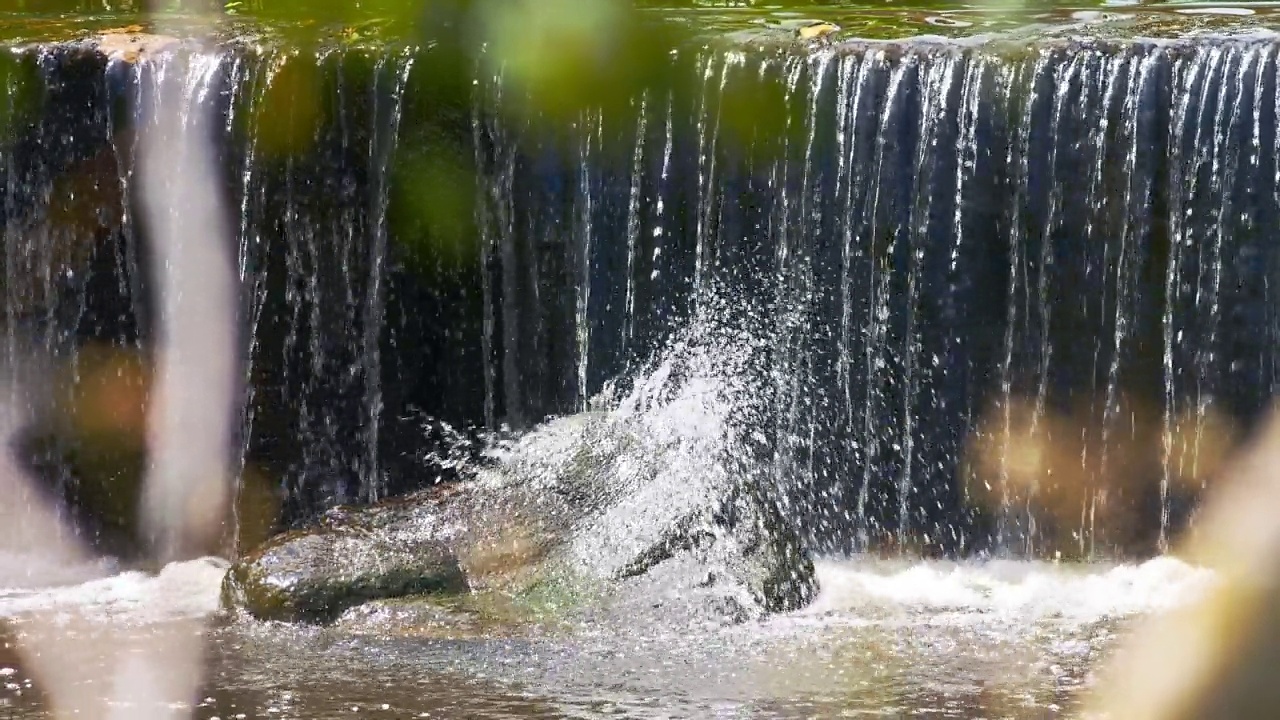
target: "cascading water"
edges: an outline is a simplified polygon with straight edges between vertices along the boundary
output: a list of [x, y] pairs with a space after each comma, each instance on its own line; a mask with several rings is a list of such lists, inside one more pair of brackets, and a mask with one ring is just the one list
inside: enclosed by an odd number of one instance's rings
[[[1263, 38], [1183, 42], [1043, 41], [1028, 48], [924, 42], [850, 44], [797, 53], [712, 45], [675, 51], [668, 74], [688, 82], [645, 88], [627, 103], [583, 109], [572, 124], [550, 124], [526, 113], [520, 86], [480, 62], [468, 125], [446, 138], [422, 125], [434, 102], [419, 87], [433, 50], [336, 48], [302, 52], [238, 44], [215, 51], [191, 80], [192, 102], [214, 103], [226, 122], [218, 134], [235, 208], [249, 378], [242, 435], [243, 470], [282, 483], [293, 519], [335, 502], [379, 499], [435, 480], [459, 428], [529, 428], [549, 416], [574, 412], [648, 363], [712, 296], [738, 309], [743, 336], [760, 347], [744, 440], [764, 483], [820, 551], [910, 545], [931, 552], [994, 548], [1023, 554], [1060, 551], [1086, 555], [1162, 546], [1210, 471], [1201, 449], [1228, 416], [1246, 424], [1275, 386], [1276, 319], [1269, 285], [1276, 261], [1260, 233], [1280, 211], [1275, 45]], [[6, 306], [10, 354], [28, 336], [53, 360], [75, 367], [85, 341], [145, 350], [150, 322], [142, 233], [133, 212], [132, 130], [152, 79], [171, 62], [165, 52], [136, 61], [65, 47], [17, 53], [7, 67], [11, 143], [5, 148]], [[463, 148], [464, 178], [478, 177], [472, 212], [454, 250], [420, 251], [422, 229], [402, 218], [415, 202], [411, 169], [440, 145]], [[81, 482], [64, 458], [76, 444], [61, 440], [40, 450], [61, 488]], [[29, 123], [41, 107], [75, 108], [59, 123]], [[93, 198], [95, 213], [76, 215], [75, 197]], [[82, 184], [68, 190], [53, 181], [66, 175]]]
[[[980, 544], [1026, 553], [1065, 551], [1088, 555], [1164, 543], [1190, 485], [1170, 478], [1205, 480], [1196, 466], [1202, 427], [1225, 414], [1247, 422], [1274, 388], [1273, 314], [1268, 292], [1274, 260], [1259, 231], [1277, 211], [1274, 51], [1269, 39], [1194, 43], [1048, 42], [1025, 51], [922, 43], [857, 45], [796, 56], [717, 50], [676, 58], [698, 77], [693, 93], [642, 97], [633, 110], [642, 118], [593, 116], [578, 129], [578, 153], [548, 178], [536, 135], [499, 129], [506, 96], [501, 77], [485, 77], [478, 111], [483, 157], [506, 159], [487, 168], [482, 218], [503, 231], [488, 236], [494, 254], [512, 263], [524, 242], [556, 235], [555, 208], [570, 206], [596, 218], [565, 252], [590, 270], [566, 324], [577, 328], [576, 395], [591, 394], [626, 362], [619, 337], [640, 326], [661, 337], [716, 283], [770, 308], [748, 324], [757, 340], [770, 339], [768, 402], [756, 431], [769, 436], [771, 474], [817, 547], [834, 549], [893, 543], [959, 549]], [[1047, 480], [1081, 487], [1041, 489], [1071, 505], [1048, 512], [1012, 478], [1018, 447], [1047, 434], [1051, 415], [1073, 413], [1082, 440], [1072, 476]], [[968, 473], [961, 460], [972, 432], [998, 436], [1001, 460], [992, 468]], [[645, 157], [649, 172], [617, 172], [615, 184], [598, 181], [603, 168], [638, 167]], [[596, 138], [610, 126], [623, 136], [608, 154]], [[494, 333], [524, 333], [514, 315]], [[528, 202], [537, 181], [555, 198]], [[524, 344], [505, 343], [504, 357], [528, 352]], [[758, 109], [747, 117], [726, 115], [736, 105]], [[596, 289], [627, 289], [625, 303]], [[520, 291], [507, 283], [500, 306]], [[998, 498], [977, 511], [981, 494]], [[555, 287], [553, 270], [538, 285]], [[980, 425], [984, 412], [1003, 420]], [[555, 313], [550, 297], [536, 307]]]
[[[179, 47], [135, 59], [70, 48], [16, 55], [11, 64], [10, 100], [36, 95], [36, 104], [72, 107], [65, 127], [34, 122], [24, 136], [21, 116], [11, 118], [19, 139], [6, 152], [7, 323], [10, 360], [29, 350], [22, 339], [30, 337], [43, 357], [72, 369], [71, 391], [83, 384], [79, 348], [105, 347], [108, 354], [138, 355], [149, 347], [151, 297], [140, 259], [148, 252], [134, 210], [134, 131], [151, 111], [150, 100], [164, 73], [182, 72], [189, 103], [212, 104], [226, 123], [216, 130], [231, 194], [238, 208], [238, 253], [249, 382], [242, 429], [241, 470], [278, 475], [295, 504], [294, 514], [333, 502], [375, 500], [405, 488], [401, 463], [408, 451], [387, 462], [385, 445], [402, 443], [406, 422], [418, 443], [429, 426], [425, 402], [399, 387], [384, 389], [384, 378], [403, 376], [399, 358], [382, 361], [389, 334], [400, 340], [413, 329], [400, 319], [413, 309], [387, 306], [407, 289], [388, 244], [388, 218], [398, 129], [414, 56], [404, 51], [304, 54], [246, 46], [192, 55]], [[86, 469], [66, 460], [78, 440], [62, 438], [40, 447], [37, 463], [58, 474], [58, 487], [107, 482], [126, 494], [127, 477], [85, 478]], [[331, 122], [309, 124], [295, 137], [272, 136], [263, 115], [306, 106], [306, 91], [327, 96]], [[91, 73], [71, 73], [69, 67], [88, 67]]]

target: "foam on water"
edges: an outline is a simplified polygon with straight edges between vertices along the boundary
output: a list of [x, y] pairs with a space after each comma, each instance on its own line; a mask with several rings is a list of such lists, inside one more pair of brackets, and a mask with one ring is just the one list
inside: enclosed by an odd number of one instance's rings
[[833, 621], [891, 617], [899, 620], [906, 615], [920, 622], [962, 622], [969, 618], [1016, 623], [1052, 620], [1083, 624], [1111, 618], [1163, 611], [1194, 600], [1214, 582], [1214, 572], [1165, 555], [1136, 564], [1076, 564], [1023, 561], [952, 562], [944, 561], [883, 561], [868, 559], [826, 560], [816, 563], [821, 591], [814, 603], [791, 618]]
[[118, 572], [118, 564], [114, 559], [104, 558], [95, 562], [69, 563], [52, 555], [42, 556], [9, 552], [0, 552], [0, 594], [20, 589], [35, 590], [59, 586], [75, 585]]
[[[1212, 572], [1166, 557], [1135, 564], [1075, 565], [1020, 561], [957, 562], [857, 559], [819, 561], [820, 595], [808, 609], [758, 622], [674, 633], [629, 622], [607, 629], [586, 624], [570, 636], [513, 641], [509, 638], [425, 641], [395, 635], [338, 638], [326, 632], [302, 632], [274, 623], [229, 626], [210, 636], [223, 671], [215, 682], [249, 705], [262, 689], [301, 695], [333, 711], [313, 717], [333, 717], [356, 701], [402, 702], [407, 709], [423, 704], [421, 678], [458, 676], [486, 682], [494, 679], [529, 702], [542, 697], [569, 716], [607, 702], [635, 717], [712, 716], [712, 706], [765, 718], [791, 718], [798, 707], [811, 716], [967, 708], [975, 714], [999, 707], [1010, 717], [1040, 717], [1070, 705], [1091, 683], [1091, 672], [1123, 634], [1123, 619], [1190, 601], [1214, 581]], [[174, 617], [203, 617], [216, 611], [223, 562], [207, 559], [171, 565], [155, 576], [133, 572], [45, 590], [0, 590], [0, 618], [42, 612], [62, 617], [88, 617], [97, 629], [140, 628]], [[507, 705], [493, 717], [524, 716]], [[441, 696], [457, 701], [456, 687]], [[320, 686], [307, 684], [320, 675], [326, 679]], [[367, 687], [384, 688], [370, 697]]]
[[203, 558], [195, 560], [170, 564], [154, 575], [133, 571], [120, 573], [73, 584], [62, 584], [40, 588], [26, 587], [0, 588], [0, 618], [17, 618], [39, 612], [63, 613], [126, 623], [139, 624], [177, 618], [198, 618], [210, 615], [217, 610], [221, 582], [227, 568], [227, 561], [217, 558]]
[[[1160, 557], [1134, 564], [1062, 564], [1022, 561], [955, 562], [945, 561], [887, 561], [867, 558], [827, 559], [816, 563], [821, 592], [808, 608], [778, 619], [777, 623], [810, 625], [876, 622], [961, 623], [966, 617], [1015, 624], [1054, 620], [1080, 625], [1105, 619], [1165, 611], [1197, 599], [1214, 581], [1214, 572], [1171, 557]], [[125, 572], [84, 582], [41, 588], [27, 587], [0, 589], [0, 617], [16, 617], [38, 611], [63, 611], [128, 622], [140, 622], [173, 617], [199, 617], [215, 613], [226, 562], [214, 557], [167, 565], [159, 574]]]

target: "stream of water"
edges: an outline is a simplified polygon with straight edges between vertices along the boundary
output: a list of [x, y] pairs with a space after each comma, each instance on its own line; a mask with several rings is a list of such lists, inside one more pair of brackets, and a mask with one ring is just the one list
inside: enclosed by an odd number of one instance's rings
[[[585, 625], [553, 633], [517, 628], [481, 636], [461, 630], [310, 628], [244, 622], [218, 623], [210, 633], [207, 678], [195, 711], [198, 718], [283, 718], [322, 720], [359, 716], [382, 718], [510, 718], [665, 717], [718, 718], [903, 717], [907, 716], [1045, 718], [1070, 717], [1096, 666], [1132, 618], [1191, 600], [1213, 581], [1212, 575], [1170, 558], [1125, 565], [1078, 565], [1015, 561], [925, 563], [856, 557], [820, 561], [818, 572], [823, 591], [809, 609], [763, 621], [690, 634], [665, 632], [661, 627], [626, 628]], [[214, 612], [223, 565], [217, 560], [202, 560], [168, 567], [156, 577], [133, 573], [53, 590], [0, 592], [0, 612], [21, 634], [23, 614], [40, 611], [90, 618], [88, 634], [113, 632], [144, 639], [152, 627], [176, 616], [204, 616]], [[0, 650], [0, 717], [49, 718], [39, 687], [31, 683], [12, 649]]]

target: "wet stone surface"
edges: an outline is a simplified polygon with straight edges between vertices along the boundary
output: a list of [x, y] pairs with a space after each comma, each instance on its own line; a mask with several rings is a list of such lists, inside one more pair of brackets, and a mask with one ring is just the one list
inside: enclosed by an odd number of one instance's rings
[[641, 608], [689, 620], [733, 622], [803, 607], [815, 593], [812, 562], [788, 522], [773, 518], [775, 510], [709, 466], [698, 481], [651, 461], [639, 473], [621, 468], [684, 450], [685, 439], [646, 448], [630, 421], [608, 414], [567, 417], [526, 436], [510, 456], [465, 482], [370, 507], [329, 510], [316, 525], [275, 538], [233, 566], [224, 584], [223, 603], [262, 619], [327, 622], [366, 600], [425, 595], [429, 601], [471, 591], [506, 593], [526, 615], [629, 615]]
[[293, 621], [328, 621], [337, 617], [344, 609], [372, 599], [430, 593], [458, 593], [467, 591], [466, 579], [456, 557], [438, 542], [407, 539], [394, 536], [363, 537], [329, 529], [316, 532], [290, 534], [270, 541], [232, 569], [225, 584], [227, 604], [247, 606], [259, 619]]

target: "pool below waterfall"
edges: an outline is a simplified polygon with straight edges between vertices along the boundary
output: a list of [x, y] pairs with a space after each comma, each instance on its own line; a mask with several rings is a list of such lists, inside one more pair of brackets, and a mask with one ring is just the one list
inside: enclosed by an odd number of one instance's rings
[[[1195, 599], [1213, 580], [1212, 574], [1169, 558], [1128, 565], [1079, 565], [1021, 561], [917, 562], [856, 557], [819, 562], [818, 578], [824, 589], [810, 608], [759, 622], [675, 634], [660, 627], [583, 626], [556, 630], [509, 628], [481, 632], [458, 626], [408, 626], [384, 619], [380, 626], [350, 620], [322, 629], [253, 622], [221, 624], [211, 631], [207, 675], [195, 717], [328, 719], [361, 716], [386, 718], [667, 717], [783, 718], [912, 716], [1042, 718], [1071, 716], [1098, 660], [1106, 655], [1132, 619]], [[21, 634], [23, 614], [51, 609], [92, 618], [89, 633], [116, 630], [141, 638], [172, 615], [209, 613], [215, 608], [223, 564], [202, 560], [168, 568], [155, 578], [135, 573], [62, 589], [0, 593], [0, 610]], [[10, 650], [0, 655], [4, 683], [0, 707], [14, 718], [50, 718], [38, 684], [32, 684]]]

